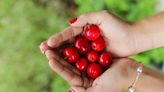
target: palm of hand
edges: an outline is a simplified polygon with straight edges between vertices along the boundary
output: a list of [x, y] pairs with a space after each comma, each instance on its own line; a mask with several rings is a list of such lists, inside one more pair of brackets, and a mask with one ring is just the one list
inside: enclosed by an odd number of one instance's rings
[[103, 22], [101, 22], [103, 23], [99, 26], [102, 32], [103, 35], [104, 33], [104, 38], [105, 38], [107, 43], [106, 47], [107, 45], [107, 50], [111, 52], [115, 57], [123, 57], [128, 56], [132, 54], [133, 54], [134, 46], [133, 47], [134, 43], [134, 42], [132, 38], [130, 27], [128, 23], [121, 23], [123, 22], [118, 20], [116, 21], [115, 22], [116, 19], [112, 21], [112, 23], [110, 22], [104, 23], [109, 20], [107, 20]]
[[86, 88], [77, 86], [72, 86], [72, 89], [76, 90], [76, 92], [110, 92], [108, 91], [113, 92], [121, 92], [130, 86], [134, 77], [136, 76], [136, 72], [135, 74], [134, 72], [138, 65], [138, 63], [133, 61], [133, 60], [127, 58], [124, 58], [120, 59], [115, 59], [113, 64], [111, 65], [110, 69], [106, 70], [104, 73], [93, 81], [92, 85]]
[[[62, 49], [66, 46], [62, 47], [64, 46], [59, 46], [61, 47], [58, 47], [54, 49], [51, 48], [50, 50], [50, 48], [44, 52], [46, 56], [49, 61], [49, 64], [52, 70], [53, 70], [61, 76], [72, 86], [79, 86], [87, 88], [87, 87], [91, 86], [92, 82], [93, 82], [92, 80], [87, 78], [85, 75], [86, 74], [81, 74], [76, 68], [64, 60], [61, 56]], [[46, 48], [45, 47], [45, 46], [47, 43], [48, 42], [43, 42], [41, 46], [41, 48]], [[40, 49], [42, 50], [44, 49]]]

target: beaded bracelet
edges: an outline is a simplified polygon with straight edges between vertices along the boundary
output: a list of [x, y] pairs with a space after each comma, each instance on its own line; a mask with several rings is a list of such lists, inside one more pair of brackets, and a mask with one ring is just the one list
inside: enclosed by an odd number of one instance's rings
[[128, 88], [129, 90], [129, 92], [134, 92], [136, 90], [134, 88], [143, 70], [143, 67], [141, 62], [139, 66], [137, 69], [137, 75], [134, 81], [130, 87]]

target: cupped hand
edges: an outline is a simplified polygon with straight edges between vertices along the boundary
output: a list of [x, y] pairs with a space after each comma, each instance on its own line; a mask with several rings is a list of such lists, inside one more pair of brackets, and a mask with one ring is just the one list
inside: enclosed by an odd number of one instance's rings
[[[133, 82], [136, 76], [136, 70], [139, 65], [139, 63], [131, 59], [126, 58], [116, 59], [113, 60], [113, 63], [109, 69], [107, 70], [100, 76], [94, 80], [90, 79], [84, 75], [79, 72], [76, 68], [68, 63], [60, 57], [60, 49], [63, 47], [60, 47], [60, 46], [55, 49], [49, 48], [45, 48], [47, 47], [46, 44], [48, 42], [43, 42], [41, 45], [41, 50], [46, 56], [49, 62], [51, 69], [57, 73], [71, 85], [70, 92], [120, 92], [125, 89], [129, 87]], [[44, 51], [45, 49], [45, 53]]]
[[52, 70], [54, 71], [62, 77], [72, 86], [81, 86], [85, 88], [85, 87], [89, 87], [92, 83], [92, 80], [88, 79], [85, 75], [86, 74], [81, 74], [76, 68], [68, 63], [56, 54], [58, 52], [50, 51], [52, 50], [47, 50], [45, 53], [46, 56], [49, 61], [48, 62]]
[[112, 62], [114, 62], [110, 68], [101, 75], [101, 76], [94, 80], [92, 86], [87, 88], [77, 86], [73, 86], [69, 89], [72, 90], [69, 92], [121, 92], [129, 87], [133, 82], [135, 78], [137, 73], [136, 70], [139, 65], [139, 63], [131, 59], [125, 58], [121, 58], [123, 59], [116, 59]]
[[[64, 60], [61, 55], [63, 51], [62, 51], [66, 46], [67, 48], [67, 43], [72, 42], [72, 39], [69, 39], [75, 36], [73, 36], [71, 31], [72, 31], [71, 27], [68, 28], [66, 28], [65, 31], [62, 32], [53, 37], [55, 41], [59, 43], [57, 44], [53, 48], [49, 46], [48, 47], [47, 41], [42, 42], [40, 46], [40, 49], [43, 54], [45, 54], [45, 55], [48, 60], [49, 65], [53, 71], [60, 75], [63, 79], [64, 79], [72, 86], [78, 86], [86, 88], [90, 86], [93, 82], [93, 80], [92, 79], [88, 79], [88, 76], [87, 78], [85, 73], [83, 73], [81, 74], [76, 68]], [[61, 37], [61, 35], [63, 35], [64, 34], [68, 36]]]
[[[99, 77], [93, 81], [93, 82], [92, 86], [87, 88], [77, 86], [73, 86], [69, 89], [72, 90], [69, 92], [123, 92], [123, 91], [128, 89], [134, 82], [136, 80], [136, 81], [136, 83], [134, 86], [135, 91], [140, 92], [163, 92], [164, 88], [163, 89], [164, 81], [164, 74], [160, 72], [158, 72], [149, 68], [144, 66], [132, 59], [126, 58], [120, 58], [122, 59], [117, 59], [113, 60], [113, 62], [112, 66]], [[137, 78], [137, 70], [141, 65], [142, 67], [142, 72], [139, 76], [137, 81], [136, 78]]]
[[52, 47], [53, 48], [57, 46], [63, 41], [65, 41], [82, 33], [83, 30], [85, 25], [88, 24], [93, 24], [97, 25], [100, 29], [102, 33], [101, 33], [104, 37], [106, 41], [107, 45], [107, 50], [111, 52], [115, 57], [125, 57], [131, 55], [135, 53], [135, 44], [134, 35], [132, 34], [131, 25], [131, 24], [127, 22], [122, 20], [118, 17], [115, 16], [111, 14], [106, 11], [103, 11], [99, 12], [87, 13], [82, 15], [77, 18], [77, 19], [78, 20], [73, 23], [69, 25], [71, 26], [67, 28], [72, 30], [69, 31], [61, 32], [57, 34], [56, 34], [50, 38], [49, 38], [48, 42], [48, 46]]
[[[127, 58], [119, 59], [114, 59], [113, 62], [112, 66], [107, 70], [99, 77], [94, 80], [88, 79], [85, 75], [81, 74], [80, 73], [76, 68], [68, 63], [60, 57], [60, 49], [63, 47], [59, 46], [55, 48], [57, 49], [53, 49], [47, 46], [47, 42], [46, 41], [42, 43], [40, 47], [41, 51], [45, 54], [49, 62], [51, 69], [57, 73], [68, 82], [71, 86], [70, 90], [73, 92], [110, 92], [108, 91], [115, 92], [120, 92], [126, 88], [128, 88], [133, 81], [136, 75], [135, 69], [137, 68], [138, 64], [138, 63], [133, 60]], [[67, 30], [63, 32], [67, 32], [69, 30]]]

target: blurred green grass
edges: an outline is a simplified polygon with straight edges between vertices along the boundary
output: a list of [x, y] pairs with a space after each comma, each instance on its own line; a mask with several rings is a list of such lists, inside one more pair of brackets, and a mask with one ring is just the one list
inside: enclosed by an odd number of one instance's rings
[[[46, 40], [50, 36], [57, 32], [61, 31], [68, 26], [67, 21], [71, 17], [76, 16], [82, 13], [92, 11], [96, 11], [100, 10], [105, 9], [112, 11], [113, 13], [122, 17], [129, 21], [133, 21], [153, 14], [155, 10], [154, 9], [157, 0], [121, 0], [77, 0], [74, 1], [70, 0], [61, 0], [63, 1], [57, 0], [1, 0], [0, 3], [0, 92], [66, 92], [69, 86], [61, 77], [56, 75], [55, 73], [50, 70], [46, 61], [48, 61], [44, 57], [39, 51], [38, 47], [41, 41]], [[164, 59], [163, 54], [164, 56], [164, 49], [162, 48], [147, 52], [132, 57], [136, 59], [136, 60], [143, 61], [145, 65], [151, 66], [149, 62], [153, 59], [156, 62], [161, 63]], [[66, 3], [73, 3], [73, 7], [68, 7]]]
[[[36, 5], [30, 0], [1, 0], [0, 3], [0, 31], [0, 53], [1, 51], [0, 60], [0, 92], [48, 92], [53, 91], [59, 92], [59, 87], [64, 87], [60, 90], [66, 90], [67, 87], [68, 89], [68, 84], [64, 84], [66, 83], [60, 78], [57, 78], [60, 76], [55, 76], [55, 74], [51, 72], [46, 61], [47, 61], [41, 54], [38, 48], [40, 42], [48, 38], [48, 37], [56, 32], [61, 31], [66, 25], [65, 18], [58, 16], [56, 12], [51, 9], [47, 9], [40, 7]], [[55, 81], [56, 79], [55, 77], [60, 80]], [[58, 85], [55, 84], [57, 83]]]

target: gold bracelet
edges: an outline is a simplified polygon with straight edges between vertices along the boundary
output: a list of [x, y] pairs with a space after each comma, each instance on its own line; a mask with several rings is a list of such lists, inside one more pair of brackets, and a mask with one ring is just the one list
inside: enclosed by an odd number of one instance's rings
[[134, 88], [143, 70], [143, 66], [141, 62], [139, 66], [137, 69], [137, 75], [134, 81], [130, 87], [128, 88], [129, 90], [129, 92], [134, 92], [136, 90]]

